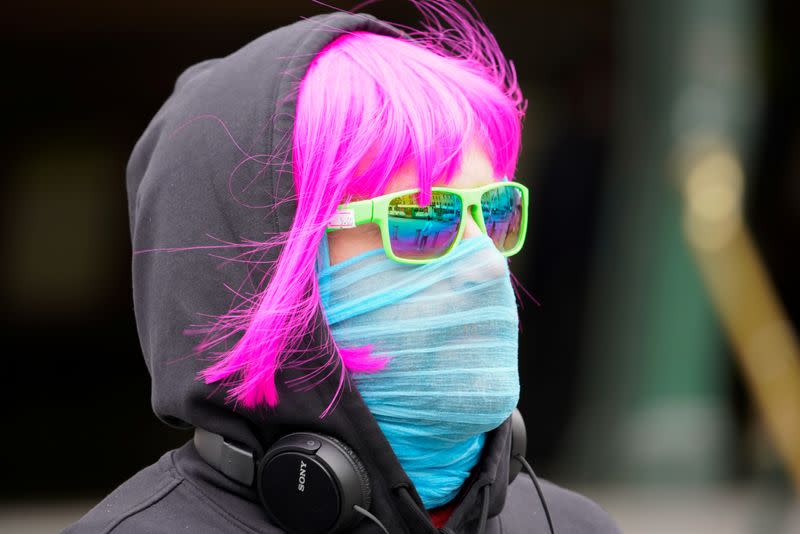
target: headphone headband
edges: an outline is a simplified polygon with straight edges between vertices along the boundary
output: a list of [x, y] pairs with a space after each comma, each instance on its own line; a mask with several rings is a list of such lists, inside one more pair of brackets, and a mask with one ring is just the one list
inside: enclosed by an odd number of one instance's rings
[[[282, 437], [273, 444], [259, 460], [253, 452], [242, 446], [229, 442], [222, 436], [201, 428], [195, 428], [194, 445], [201, 458], [214, 468], [233, 480], [247, 486], [255, 486], [261, 503], [272, 520], [289, 533], [328, 534], [348, 531], [365, 511], [370, 508], [371, 492], [369, 477], [365, 467], [353, 450], [343, 442], [330, 436], [308, 432], [296, 432]], [[511, 416], [512, 434], [509, 485], [523, 467], [518, 457], [524, 457], [526, 446], [526, 434], [524, 420], [516, 408]], [[315, 514], [303, 513], [311, 509], [317, 510]]]
[[230, 478], [244, 485], [252, 486], [255, 475], [255, 461], [253, 452], [226, 441], [222, 436], [197, 427], [194, 434], [194, 445], [199, 455], [210, 465]]

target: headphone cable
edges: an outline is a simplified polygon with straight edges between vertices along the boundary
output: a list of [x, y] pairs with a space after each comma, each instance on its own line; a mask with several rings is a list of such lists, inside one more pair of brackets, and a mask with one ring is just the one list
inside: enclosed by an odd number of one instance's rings
[[481, 488], [482, 492], [482, 504], [479, 522], [478, 530], [478, 534], [484, 534], [486, 528], [488, 516], [489, 504], [489, 491], [491, 484], [487, 484]]
[[523, 455], [518, 453], [514, 458], [521, 462], [521, 463], [528, 473], [532, 480], [539, 497], [546, 516], [547, 523], [551, 534], [555, 534], [554, 528], [549, 510], [541, 488], [537, 478], [532, 468]]
[[385, 527], [376, 517], [367, 510], [362, 507], [358, 505], [354, 505], [353, 508], [355, 511], [370, 519], [382, 529], [385, 534], [389, 534], [388, 530]]

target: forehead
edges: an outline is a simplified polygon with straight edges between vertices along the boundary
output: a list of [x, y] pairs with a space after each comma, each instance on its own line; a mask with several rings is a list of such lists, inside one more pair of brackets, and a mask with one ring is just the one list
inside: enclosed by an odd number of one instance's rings
[[[456, 188], [474, 188], [494, 182], [498, 180], [494, 175], [490, 159], [484, 150], [476, 145], [465, 151], [461, 168], [446, 185], [443, 180], [435, 182], [433, 186], [444, 186]], [[416, 164], [412, 162], [402, 167], [392, 178], [388, 184], [384, 194], [403, 190], [419, 188]]]

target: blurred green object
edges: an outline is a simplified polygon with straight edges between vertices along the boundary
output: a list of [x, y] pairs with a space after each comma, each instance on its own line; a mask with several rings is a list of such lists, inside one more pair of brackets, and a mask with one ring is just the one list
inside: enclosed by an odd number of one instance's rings
[[618, 108], [614, 173], [603, 201], [595, 268], [584, 350], [588, 364], [583, 380], [582, 410], [572, 427], [564, 469], [576, 478], [664, 484], [708, 484], [732, 477], [734, 438], [728, 395], [730, 368], [724, 339], [684, 234], [678, 156], [713, 139], [723, 139], [746, 159], [760, 100], [754, 69], [758, 18], [755, 2], [748, 0], [682, 0], [670, 3], [626, 1], [620, 33], [622, 84]]

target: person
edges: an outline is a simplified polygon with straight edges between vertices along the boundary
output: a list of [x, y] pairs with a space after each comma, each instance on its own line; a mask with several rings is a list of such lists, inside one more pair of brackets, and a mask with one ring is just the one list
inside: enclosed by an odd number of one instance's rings
[[[426, 21], [418, 32], [401, 29], [369, 15], [340, 12], [315, 16], [266, 34], [226, 57], [204, 61], [187, 69], [134, 148], [127, 170], [133, 261], [134, 310], [144, 355], [152, 381], [152, 409], [167, 425], [195, 429], [193, 439], [124, 482], [65, 533], [255, 532], [454, 533], [462, 534], [619, 532], [607, 513], [585, 497], [536, 478], [521, 453], [519, 427], [513, 413], [519, 397], [517, 308], [507, 260], [523, 246], [526, 217], [505, 228], [503, 237], [487, 235], [481, 211], [509, 201], [526, 214], [528, 190], [514, 180], [525, 106], [511, 65], [502, 56], [492, 35], [474, 12], [448, 1], [416, 2]], [[412, 239], [422, 222], [389, 207], [395, 204], [442, 207], [450, 238], [417, 246]], [[121, 455], [129, 444], [109, 444]]]

